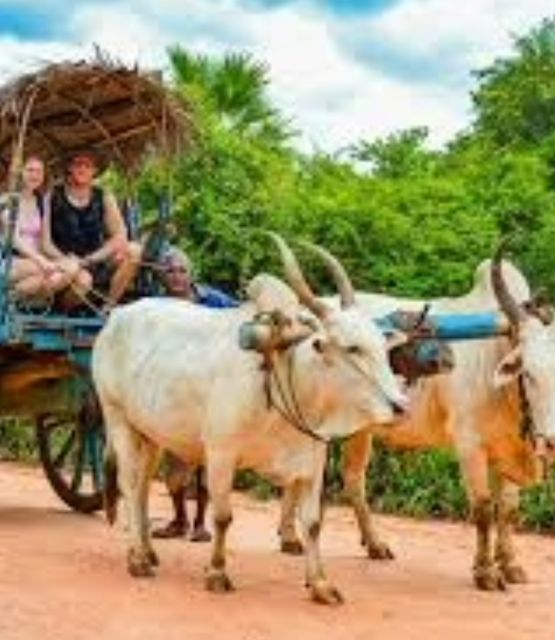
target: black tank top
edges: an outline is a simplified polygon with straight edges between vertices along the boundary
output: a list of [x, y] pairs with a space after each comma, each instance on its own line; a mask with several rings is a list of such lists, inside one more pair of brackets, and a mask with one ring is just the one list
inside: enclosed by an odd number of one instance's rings
[[64, 253], [71, 253], [82, 257], [94, 252], [104, 244], [106, 237], [104, 221], [104, 195], [102, 189], [98, 187], [93, 187], [90, 202], [84, 207], [78, 207], [72, 204], [68, 199], [63, 185], [57, 185], [52, 189], [51, 202], [51, 237], [54, 244]]

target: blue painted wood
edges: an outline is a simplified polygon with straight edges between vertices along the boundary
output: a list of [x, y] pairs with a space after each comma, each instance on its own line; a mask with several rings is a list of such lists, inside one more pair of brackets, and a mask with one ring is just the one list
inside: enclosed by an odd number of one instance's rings
[[[430, 314], [426, 319], [427, 324], [432, 325], [431, 334], [434, 338], [451, 341], [485, 339], [501, 335], [504, 331], [500, 314], [493, 312], [483, 313], [455, 314]], [[377, 320], [378, 325], [386, 334], [399, 329], [394, 312]]]
[[448, 340], [469, 340], [491, 338], [499, 335], [503, 333], [503, 326], [501, 322], [501, 317], [498, 313], [490, 312], [484, 313], [432, 315], [428, 318], [434, 326], [436, 330], [435, 334], [437, 338]]
[[12, 313], [0, 327], [0, 345], [14, 345], [26, 346], [37, 352], [61, 353], [67, 356], [69, 360], [86, 370], [90, 367], [91, 349], [95, 338], [102, 327], [104, 322], [102, 318], [79, 318], [60, 315], [41, 315]]

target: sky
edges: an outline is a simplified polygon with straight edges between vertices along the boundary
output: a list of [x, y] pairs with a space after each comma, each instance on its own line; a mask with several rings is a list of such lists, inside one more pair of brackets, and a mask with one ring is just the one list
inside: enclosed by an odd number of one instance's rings
[[91, 56], [94, 43], [125, 62], [159, 68], [167, 66], [166, 48], [177, 43], [192, 51], [218, 55], [227, 52], [247, 52], [267, 64], [271, 80], [270, 95], [300, 133], [298, 143], [303, 149], [336, 152], [359, 140], [385, 136], [397, 130], [417, 126], [429, 127], [431, 145], [439, 148], [470, 124], [472, 117], [470, 93], [475, 84], [471, 71], [490, 65], [495, 59], [510, 54], [514, 38], [525, 33], [544, 18], [555, 15], [554, 0], [321, 0], [0, 0], [0, 84], [23, 70], [30, 70], [47, 61]]

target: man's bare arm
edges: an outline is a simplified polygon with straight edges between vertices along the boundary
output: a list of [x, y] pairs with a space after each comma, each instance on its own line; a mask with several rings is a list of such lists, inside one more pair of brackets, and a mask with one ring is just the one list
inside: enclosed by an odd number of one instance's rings
[[114, 255], [115, 251], [127, 243], [128, 240], [126, 227], [118, 205], [113, 195], [109, 193], [104, 193], [104, 223], [107, 231], [108, 237], [107, 241], [97, 250], [82, 259], [81, 262], [85, 265], [100, 263], [105, 261]]

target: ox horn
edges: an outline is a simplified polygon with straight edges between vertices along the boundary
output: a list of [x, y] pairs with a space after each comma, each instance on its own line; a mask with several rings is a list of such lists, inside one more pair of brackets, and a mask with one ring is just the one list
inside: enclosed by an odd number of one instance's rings
[[355, 293], [354, 288], [345, 268], [337, 258], [326, 249], [318, 245], [304, 241], [301, 244], [317, 254], [322, 260], [331, 274], [333, 278], [340, 297], [341, 307], [345, 309], [355, 305]]
[[499, 244], [493, 255], [491, 263], [491, 280], [494, 293], [500, 307], [512, 325], [518, 325], [523, 319], [525, 314], [512, 295], [509, 291], [502, 272], [502, 260], [505, 249], [509, 239], [505, 238]]
[[328, 306], [314, 295], [304, 276], [295, 254], [282, 237], [274, 232], [266, 232], [276, 244], [279, 250], [286, 279], [297, 295], [300, 301], [318, 317], [323, 320], [328, 314], [329, 310]]

